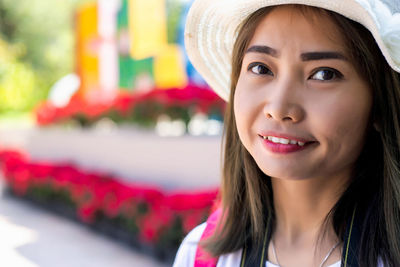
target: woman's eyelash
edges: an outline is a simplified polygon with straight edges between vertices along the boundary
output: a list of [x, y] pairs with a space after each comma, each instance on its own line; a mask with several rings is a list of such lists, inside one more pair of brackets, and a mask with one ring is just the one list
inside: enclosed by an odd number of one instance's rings
[[247, 69], [247, 70], [252, 72], [253, 73], [257, 75], [265, 75], [270, 74], [268, 75], [273, 75], [273, 74], [269, 68], [264, 64], [259, 62], [254, 62], [250, 64], [249, 65]]
[[343, 74], [337, 70], [329, 67], [323, 67], [317, 69], [312, 72], [313, 74], [308, 78], [320, 81], [331, 81], [341, 79], [343, 78]]
[[[330, 81], [339, 80], [343, 78], [343, 74], [337, 70], [333, 68], [327, 67], [321, 67], [319, 68], [314, 70], [309, 78], [310, 79], [320, 81]], [[269, 75], [274, 76], [274, 75], [270, 69], [263, 63], [259, 62], [253, 62], [248, 65], [247, 70], [257, 75]]]

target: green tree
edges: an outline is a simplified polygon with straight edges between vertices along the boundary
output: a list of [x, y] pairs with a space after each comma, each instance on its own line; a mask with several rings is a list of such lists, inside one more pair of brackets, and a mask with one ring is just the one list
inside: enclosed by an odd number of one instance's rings
[[51, 85], [61, 77], [73, 71], [74, 65], [74, 12], [79, 4], [90, 1], [86, 0], [0, 0], [0, 112], [13, 110], [24, 111], [31, 109], [38, 101], [46, 98]]

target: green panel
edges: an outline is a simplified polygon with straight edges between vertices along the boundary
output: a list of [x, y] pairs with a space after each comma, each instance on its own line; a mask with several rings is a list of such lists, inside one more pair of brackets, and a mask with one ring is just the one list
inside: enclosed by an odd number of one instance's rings
[[130, 63], [131, 59], [128, 57], [119, 57], [119, 87], [125, 89], [132, 88], [133, 86], [133, 79], [130, 77], [133, 77], [132, 69]]
[[117, 18], [117, 25], [118, 29], [121, 29], [128, 28], [128, 22], [129, 24], [128, 17], [128, 0], [122, 0], [121, 8], [118, 13]]
[[167, 0], [166, 2], [167, 18], [167, 33], [168, 43], [177, 43], [179, 38], [179, 25], [184, 9], [184, 5], [181, 0]]
[[141, 60], [135, 60], [130, 57], [119, 57], [120, 79], [119, 84], [120, 88], [124, 89], [133, 90], [135, 84], [135, 80], [139, 75], [143, 74], [147, 74], [154, 80], [153, 67], [153, 58], [148, 58]]

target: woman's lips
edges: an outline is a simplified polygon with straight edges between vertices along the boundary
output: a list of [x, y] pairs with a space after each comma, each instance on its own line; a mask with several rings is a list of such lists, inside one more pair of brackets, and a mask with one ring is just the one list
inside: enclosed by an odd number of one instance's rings
[[259, 136], [262, 137], [266, 138], [269, 137], [281, 138], [295, 141], [300, 142], [306, 143], [315, 141], [313, 140], [312, 140], [288, 134], [279, 133], [271, 131], [266, 131], [268, 132], [263, 132], [259, 133]]
[[302, 138], [299, 142], [299, 138], [287, 137], [288, 136], [279, 135], [279, 137], [275, 135], [266, 135], [268, 136], [259, 135], [265, 147], [269, 150], [275, 153], [290, 153], [299, 151], [303, 150], [309, 146], [310, 145], [317, 142], [311, 141], [307, 141], [303, 139]]

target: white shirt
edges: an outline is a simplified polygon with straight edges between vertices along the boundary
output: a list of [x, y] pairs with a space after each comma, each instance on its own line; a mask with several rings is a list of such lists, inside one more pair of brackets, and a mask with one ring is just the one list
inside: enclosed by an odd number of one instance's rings
[[[195, 228], [186, 236], [181, 245], [177, 253], [173, 267], [190, 267], [194, 266], [194, 262], [197, 249], [197, 246], [206, 227], [206, 223], [203, 223]], [[220, 256], [217, 263], [217, 267], [240, 267], [241, 258], [242, 250], [238, 250], [238, 251], [227, 254]], [[339, 261], [327, 267], [341, 267], [341, 262]], [[278, 267], [278, 266], [266, 261], [266, 267]]]

